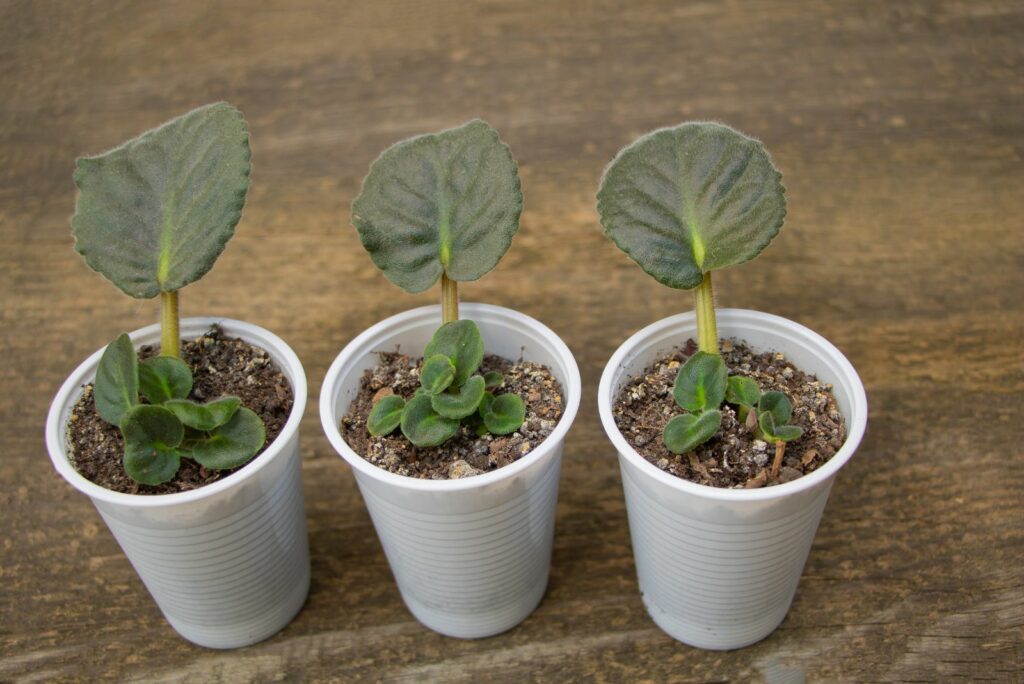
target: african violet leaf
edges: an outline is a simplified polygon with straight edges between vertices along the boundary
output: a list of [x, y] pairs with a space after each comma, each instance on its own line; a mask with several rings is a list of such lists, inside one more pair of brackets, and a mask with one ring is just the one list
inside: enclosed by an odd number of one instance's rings
[[108, 423], [118, 425], [126, 412], [138, 403], [138, 363], [135, 350], [127, 334], [122, 334], [107, 346], [100, 359], [94, 383], [94, 402], [99, 415]]
[[180, 456], [178, 448], [184, 438], [184, 428], [180, 421], [168, 410], [160, 406], [138, 405], [126, 412], [121, 423], [121, 429], [124, 440], [124, 467], [129, 476], [134, 480], [143, 484], [156, 485], [170, 480], [177, 472], [180, 465]]
[[761, 395], [760, 389], [756, 381], [751, 378], [744, 376], [735, 376], [729, 376], [725, 398], [728, 403], [749, 408], [753, 407], [757, 405]]
[[198, 430], [207, 432], [226, 424], [235, 414], [241, 405], [241, 399], [233, 396], [228, 396], [203, 404], [185, 399], [169, 399], [162, 405], [173, 413], [185, 426]]
[[789, 420], [792, 413], [792, 404], [788, 398], [784, 393], [777, 391], [768, 391], [762, 394], [758, 403], [758, 409], [759, 415], [763, 416], [767, 414], [771, 414], [776, 425], [785, 425]]
[[720, 355], [697, 351], [685, 362], [678, 372], [674, 386], [673, 393], [675, 400], [680, 407], [694, 413], [717, 408], [722, 402], [726, 393], [728, 373], [726, 366]]
[[504, 377], [502, 373], [495, 371], [490, 371], [484, 374], [485, 385], [486, 389], [493, 389], [500, 388], [504, 383]]
[[428, 395], [436, 395], [442, 392], [450, 386], [455, 378], [456, 366], [449, 357], [443, 354], [435, 354], [426, 359], [420, 372], [420, 384]]
[[709, 410], [699, 414], [684, 414], [676, 416], [669, 421], [664, 430], [663, 436], [666, 447], [673, 453], [682, 454], [687, 452], [710, 439], [717, 431], [721, 423], [722, 417], [718, 410]]
[[443, 272], [454, 281], [476, 280], [492, 269], [506, 252], [518, 227], [522, 198], [516, 163], [495, 130], [479, 119], [460, 127], [404, 140], [387, 149], [374, 161], [352, 206], [352, 221], [367, 252], [389, 280], [409, 292], [420, 292], [432, 286]]
[[479, 375], [474, 375], [453, 391], [444, 392], [431, 397], [430, 402], [434, 411], [444, 417], [452, 419], [461, 419], [476, 412], [485, 393], [485, 379]]
[[759, 414], [758, 422], [758, 426], [765, 435], [772, 441], [779, 441], [786, 442], [794, 440], [800, 437], [803, 432], [802, 428], [777, 422], [775, 415], [769, 411], [765, 411]]
[[481, 405], [480, 414], [488, 431], [493, 434], [500, 435], [509, 434], [518, 430], [525, 420], [525, 404], [519, 396], [512, 394], [503, 394], [493, 397], [488, 393], [487, 397]]
[[780, 231], [786, 212], [781, 175], [775, 168], [762, 144], [722, 124], [699, 122], [654, 131], [624, 148], [607, 168], [598, 195], [598, 210], [605, 233], [647, 272], [662, 284], [688, 290], [700, 284], [704, 273], [747, 261], [757, 256]]
[[247, 125], [240, 112], [224, 102], [198, 108], [101, 155], [77, 159], [74, 177], [79, 193], [72, 223], [75, 245], [90, 267], [99, 272], [132, 297], [147, 298], [179, 289], [205, 275], [223, 250], [241, 216], [249, 181], [250, 159]]
[[474, 321], [464, 319], [446, 323], [437, 329], [425, 349], [424, 358], [429, 359], [438, 354], [448, 357], [455, 364], [455, 374], [452, 385], [461, 386], [479, 367], [484, 355], [484, 342], [478, 327]]
[[177, 358], [165, 356], [159, 356], [146, 359], [140, 362], [138, 370], [140, 391], [151, 404], [162, 404], [172, 399], [182, 399], [188, 396], [193, 386], [193, 375], [187, 364]]
[[414, 397], [407, 403], [401, 421], [401, 431], [413, 444], [419, 447], [430, 447], [439, 445], [455, 434], [460, 424], [458, 420], [446, 418], [438, 414], [432, 409], [430, 396], [423, 394]]
[[220, 470], [236, 468], [249, 461], [265, 443], [265, 428], [259, 416], [249, 409], [241, 406], [227, 423], [211, 431], [208, 437], [199, 438], [191, 446], [190, 456], [206, 468]]
[[381, 398], [373, 406], [367, 419], [367, 427], [370, 434], [374, 436], [388, 435], [400, 425], [406, 403], [400, 396], [390, 395]]

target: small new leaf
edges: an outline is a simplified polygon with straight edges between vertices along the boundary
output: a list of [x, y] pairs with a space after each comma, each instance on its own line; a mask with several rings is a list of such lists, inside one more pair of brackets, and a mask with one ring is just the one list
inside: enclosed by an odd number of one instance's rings
[[452, 419], [461, 419], [476, 412], [485, 394], [485, 379], [479, 375], [473, 375], [464, 384], [454, 390], [435, 395], [430, 398], [430, 403], [433, 410], [442, 416]]
[[140, 362], [138, 370], [139, 378], [139, 388], [143, 396], [152, 404], [160, 405], [172, 399], [183, 399], [187, 397], [193, 387], [193, 377], [189, 366], [178, 358], [166, 356], [150, 357]]
[[122, 419], [121, 429], [125, 444], [124, 457], [124, 466], [127, 473], [132, 479], [142, 484], [155, 485], [168, 481], [176, 474], [180, 465], [180, 456], [178, 448], [184, 438], [184, 428], [180, 421], [168, 410], [160, 406], [138, 405], [126, 412]]
[[127, 334], [122, 334], [107, 346], [101, 357], [94, 382], [94, 403], [99, 414], [106, 422], [119, 426], [122, 418], [127, 411], [138, 404], [138, 364], [135, 350]]
[[413, 397], [406, 406], [401, 419], [401, 429], [406, 438], [419, 447], [430, 447], [439, 445], [455, 434], [460, 424], [458, 420], [443, 417], [434, 411], [431, 405], [431, 397], [424, 394]]
[[479, 329], [475, 322], [463, 319], [446, 323], [437, 329], [424, 351], [424, 358], [429, 359], [438, 354], [448, 357], [455, 364], [455, 374], [452, 384], [459, 386], [465, 383], [468, 379], [479, 367], [484, 355], [484, 342]]
[[185, 399], [171, 399], [164, 402], [163, 406], [173, 413], [185, 426], [201, 431], [208, 432], [229, 422], [241, 405], [239, 397], [229, 396], [217, 400], [202, 404]]
[[776, 391], [769, 391], [762, 394], [757, 406], [759, 415], [763, 416], [767, 414], [771, 414], [775, 425], [785, 425], [790, 419], [792, 412], [792, 406], [790, 401], [783, 392]]
[[525, 419], [525, 406], [523, 400], [515, 394], [502, 394], [488, 400], [482, 405], [481, 416], [488, 431], [493, 434], [502, 435], [513, 433], [522, 425]]
[[430, 395], [436, 395], [442, 392], [451, 385], [455, 377], [456, 366], [449, 357], [443, 354], [436, 354], [431, 356], [424, 362], [420, 372], [420, 382], [426, 393]]
[[709, 440], [717, 431], [721, 423], [722, 415], [716, 408], [699, 414], [684, 414], [676, 416], [669, 421], [664, 430], [663, 436], [666, 447], [673, 453], [682, 454], [690, 451], [701, 444]]
[[372, 408], [367, 419], [367, 429], [372, 436], [379, 436], [389, 434], [397, 428], [401, 422], [406, 403], [402, 398], [396, 395], [390, 395], [381, 398]]
[[265, 428], [259, 416], [249, 409], [241, 406], [228, 422], [210, 432], [208, 437], [199, 439], [191, 445], [191, 457], [206, 468], [220, 470], [236, 468], [251, 460], [263, 445], [265, 441]]
[[504, 377], [502, 373], [495, 371], [490, 371], [484, 374], [485, 386], [486, 389], [490, 390], [499, 388], [504, 385]]
[[756, 381], [751, 378], [744, 376], [735, 376], [729, 376], [725, 401], [733, 405], [745, 407], [749, 409], [758, 405], [761, 395], [760, 389]]
[[759, 414], [758, 423], [761, 432], [772, 442], [787, 442], [792, 441], [800, 437], [803, 431], [801, 427], [777, 423], [773, 413], [767, 411]]
[[673, 393], [676, 403], [682, 408], [693, 413], [697, 413], [718, 408], [726, 395], [728, 372], [725, 364], [720, 355], [699, 351], [689, 358], [680, 369], [675, 381]]

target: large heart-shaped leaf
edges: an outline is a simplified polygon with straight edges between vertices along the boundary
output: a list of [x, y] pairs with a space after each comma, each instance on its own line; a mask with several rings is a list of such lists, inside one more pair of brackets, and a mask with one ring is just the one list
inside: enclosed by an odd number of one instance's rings
[[470, 320], [464, 319], [446, 323], [437, 329], [425, 349], [424, 357], [428, 359], [436, 355], [447, 356], [455, 364], [455, 372], [452, 384], [458, 386], [463, 385], [479, 367], [484, 355], [484, 343], [478, 325]]
[[697, 351], [681, 367], [675, 380], [673, 392], [675, 400], [680, 407], [694, 413], [717, 408], [722, 402], [726, 394], [728, 378], [728, 370], [720, 355]]
[[134, 298], [148, 298], [179, 289], [205, 275], [223, 250], [241, 216], [249, 181], [250, 157], [247, 126], [240, 112], [224, 102], [196, 109], [101, 155], [78, 159], [74, 178], [79, 194], [72, 224], [76, 247], [89, 265]]
[[259, 416], [248, 408], [242, 407], [237, 409], [232, 418], [225, 424], [213, 430], [207, 438], [201, 438], [191, 445], [191, 457], [206, 468], [221, 470], [235, 468], [249, 461], [265, 443], [265, 427]]
[[166, 356], [158, 356], [143, 360], [139, 365], [138, 373], [140, 390], [149, 402], [153, 404], [161, 404], [172, 399], [183, 399], [189, 395], [193, 385], [193, 378], [191, 370], [187, 364], [178, 358]]
[[138, 362], [134, 347], [127, 334], [122, 334], [105, 348], [99, 363], [94, 383], [94, 402], [98, 413], [105, 421], [114, 425], [119, 425], [125, 413], [139, 402]]
[[781, 177], [761, 143], [721, 124], [699, 122], [654, 131], [624, 148], [607, 168], [598, 195], [598, 212], [606, 234], [648, 273], [663, 284], [688, 290], [699, 285], [706, 272], [747, 261], [758, 255], [779, 232], [787, 212]]
[[492, 269], [506, 252], [518, 227], [522, 198], [516, 162], [494, 129], [479, 119], [460, 127], [404, 140], [387, 149], [374, 161], [352, 206], [352, 221], [372, 259], [388, 279], [409, 292], [420, 292], [432, 286], [443, 272], [455, 281], [476, 280]]
[[178, 448], [184, 438], [184, 428], [180, 421], [168, 410], [160, 406], [139, 405], [126, 412], [122, 419], [121, 429], [124, 440], [124, 466], [127, 473], [132, 479], [143, 484], [156, 485], [170, 480], [177, 472], [180, 465], [180, 456]]
[[756, 381], [746, 376], [733, 375], [729, 376], [725, 400], [730, 403], [739, 406], [750, 408], [756, 406], [761, 396], [760, 388]]

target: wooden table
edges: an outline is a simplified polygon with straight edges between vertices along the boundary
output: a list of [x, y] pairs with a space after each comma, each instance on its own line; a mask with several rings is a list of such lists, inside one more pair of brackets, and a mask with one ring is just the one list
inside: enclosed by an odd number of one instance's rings
[[[794, 681], [801, 672], [811, 681], [1018, 679], [1024, 658], [1024, 234], [1024, 8], [1019, 2], [639, 3], [566, 2], [296, 3], [5, 2], [0, 11], [0, 314], [2, 451], [0, 457], [0, 680], [141, 679], [160, 681], [376, 680], [399, 681]], [[102, 150], [190, 108], [220, 98], [240, 106], [251, 124], [255, 171], [244, 220], [211, 275], [182, 293], [182, 315], [221, 315], [249, 320], [281, 334], [305, 362], [312, 398], [302, 427], [306, 499], [314, 580], [307, 606], [287, 629], [260, 645], [233, 652], [212, 652], [186, 644], [168, 627], [90, 503], [54, 474], [41, 431], [49, 401], [69, 371], [119, 332], [157, 321], [157, 303], [129, 299], [89, 270], [70, 247], [73, 158]], [[596, 381], [612, 350], [642, 325], [691, 307], [690, 294], [658, 286], [602, 236], [593, 205], [600, 172], [618, 149], [643, 131], [689, 119], [719, 119], [764, 140], [784, 174], [790, 209], [785, 230], [761, 258], [717, 277], [718, 304], [776, 312], [822, 332], [850, 357], [868, 388], [871, 413], [867, 438], [836, 484], [788, 618], [769, 639], [739, 652], [704, 652], [670, 640], [647, 618], [638, 594], [616, 458], [596, 416]], [[386, 315], [433, 301], [436, 293], [410, 297], [388, 283], [369, 261], [349, 223], [349, 205], [372, 158], [398, 138], [457, 124], [477, 115], [496, 125], [519, 159], [526, 202], [520, 233], [496, 271], [463, 288], [464, 298], [511, 306], [550, 324], [577, 354], [585, 398], [565, 451], [550, 587], [541, 606], [524, 624], [499, 637], [466, 642], [438, 636], [415, 623], [401, 601], [350, 472], [327, 445], [314, 401], [328, 365], [347, 340]]]

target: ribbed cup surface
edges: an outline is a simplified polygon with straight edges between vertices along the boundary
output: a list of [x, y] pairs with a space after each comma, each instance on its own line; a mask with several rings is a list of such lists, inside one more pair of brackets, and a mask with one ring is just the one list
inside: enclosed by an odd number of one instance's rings
[[[234, 648], [258, 642], [281, 630], [301, 608], [309, 589], [310, 571], [299, 449], [298, 425], [305, 403], [306, 385], [301, 366], [289, 348], [269, 332], [240, 322], [217, 319], [187, 319], [182, 322], [183, 337], [200, 335], [216, 322], [228, 333], [264, 348], [289, 379], [296, 395], [293, 412], [277, 440], [248, 467], [214, 484], [188, 492], [154, 496], [130, 495], [107, 491], [83, 479], [67, 462], [62, 448], [67, 415], [79, 394], [72, 390], [93, 379], [99, 352], [82, 365], [63, 387], [47, 424], [47, 438], [57, 470], [91, 499], [170, 624], [186, 639], [209, 648]], [[145, 329], [131, 335], [136, 345], [156, 341], [159, 331]]]
[[492, 472], [459, 480], [428, 481], [395, 475], [373, 466], [352, 451], [341, 438], [337, 426], [356, 393], [362, 372], [378, 363], [375, 352], [393, 350], [397, 345], [413, 354], [422, 349], [440, 323], [439, 307], [425, 307], [394, 316], [366, 331], [344, 349], [328, 373], [321, 396], [321, 417], [330, 441], [352, 468], [405, 603], [416, 618], [431, 629], [447, 635], [468, 638], [488, 636], [510, 629], [527, 617], [540, 602], [547, 584], [564, 435], [574, 419], [580, 396], [579, 373], [571, 354], [555, 334], [533, 319], [505, 308], [476, 304], [462, 304], [461, 317], [476, 321], [482, 332], [487, 352], [513, 359], [523, 358], [547, 365], [563, 387], [565, 411], [553, 434], [520, 461]]
[[867, 408], [863, 387], [853, 368], [831, 344], [811, 331], [785, 319], [755, 312], [728, 309], [717, 311], [720, 336], [739, 338], [757, 350], [781, 351], [797, 366], [834, 386], [834, 396], [847, 422], [848, 438], [842, 449], [820, 470], [788, 484], [756, 490], [724, 490], [694, 484], [661, 471], [641, 457], [617, 431], [612, 414], [613, 400], [624, 383], [688, 338], [697, 337], [693, 313], [665, 319], [635, 334], [616, 352], [605, 371], [599, 391], [599, 406], [603, 424], [618, 451], [640, 590], [648, 613], [666, 633], [692, 646], [714, 649], [740, 648], [765, 638], [782, 622], [790, 606], [836, 473], [855, 451], [864, 431]]

